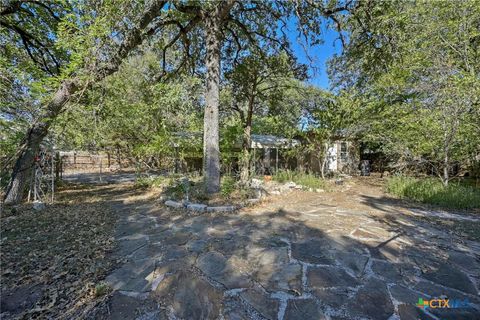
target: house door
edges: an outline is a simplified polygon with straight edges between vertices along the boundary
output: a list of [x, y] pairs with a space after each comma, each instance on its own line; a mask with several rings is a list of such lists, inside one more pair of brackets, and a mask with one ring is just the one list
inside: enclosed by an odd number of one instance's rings
[[333, 171], [333, 172], [337, 171], [337, 145], [335, 142], [333, 145], [329, 146], [329, 147], [327, 150], [327, 166], [329, 171]]

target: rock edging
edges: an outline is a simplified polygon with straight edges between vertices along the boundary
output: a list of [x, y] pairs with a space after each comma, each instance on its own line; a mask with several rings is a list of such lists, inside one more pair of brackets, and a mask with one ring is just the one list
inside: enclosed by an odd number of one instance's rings
[[169, 207], [176, 209], [184, 208], [190, 211], [197, 212], [231, 212], [236, 210], [240, 208], [237, 207], [232, 205], [220, 206], [207, 206], [206, 204], [196, 203], [187, 203], [170, 200], [166, 200], [164, 204]]

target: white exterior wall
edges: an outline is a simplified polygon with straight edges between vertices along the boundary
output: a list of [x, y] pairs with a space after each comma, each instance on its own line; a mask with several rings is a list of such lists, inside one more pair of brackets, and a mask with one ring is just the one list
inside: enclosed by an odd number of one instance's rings
[[327, 167], [329, 171], [333, 171], [333, 172], [337, 171], [338, 167], [337, 164], [338, 152], [337, 147], [337, 143], [335, 143], [331, 145], [330, 144], [327, 150]]

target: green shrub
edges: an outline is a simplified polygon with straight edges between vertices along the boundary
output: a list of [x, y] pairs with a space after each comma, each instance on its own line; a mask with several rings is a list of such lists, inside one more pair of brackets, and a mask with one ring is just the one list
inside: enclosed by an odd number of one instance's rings
[[205, 184], [203, 180], [204, 179], [199, 178], [199, 179], [191, 184], [189, 190], [189, 195], [191, 200], [194, 199], [201, 202], [208, 201], [210, 197], [209, 196], [206, 192]]
[[309, 188], [326, 188], [326, 184], [324, 180], [315, 176], [316, 175], [287, 170], [281, 170], [272, 176], [272, 179], [281, 183], [286, 183], [284, 182], [292, 181], [297, 184]]
[[223, 176], [221, 180], [221, 191], [220, 189], [221, 194], [225, 197], [227, 197], [235, 190], [236, 186], [236, 182], [234, 178], [230, 176]]
[[187, 188], [189, 188], [188, 192], [191, 193], [190, 186], [186, 186], [184, 182], [182, 180], [174, 178], [170, 178], [169, 183], [165, 190], [165, 193], [171, 196], [176, 199], [182, 199], [186, 196], [187, 190]]
[[110, 287], [106, 283], [102, 282], [102, 283], [97, 284], [94, 291], [95, 297], [99, 297], [104, 295], [108, 293], [110, 291]]
[[300, 185], [304, 186], [308, 188], [325, 188], [326, 185], [324, 180], [313, 175], [309, 174], [302, 174], [297, 176], [294, 180], [294, 182]]
[[135, 186], [139, 188], [147, 188], [149, 187], [149, 183], [148, 178], [144, 177], [140, 177], [135, 180]]
[[277, 172], [272, 176], [272, 179], [278, 182], [283, 183], [291, 181], [293, 181], [294, 177], [294, 172], [289, 170], [281, 170]]
[[140, 188], [159, 187], [165, 184], [165, 177], [161, 176], [153, 177], [138, 177], [135, 182], [135, 185]]
[[475, 187], [462, 184], [458, 182], [452, 182], [446, 187], [437, 179], [432, 178], [418, 179], [412, 177], [402, 176], [395, 176], [387, 180], [386, 191], [399, 197], [429, 204], [436, 205], [447, 208], [460, 209], [480, 208], [480, 190]]

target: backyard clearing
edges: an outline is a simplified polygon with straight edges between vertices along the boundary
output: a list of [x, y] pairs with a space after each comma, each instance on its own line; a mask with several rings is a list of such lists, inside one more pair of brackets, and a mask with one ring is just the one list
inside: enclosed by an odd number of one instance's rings
[[[478, 319], [480, 314], [480, 219], [477, 212], [456, 213], [420, 208], [389, 197], [382, 192], [382, 180], [373, 178], [352, 178], [328, 192], [319, 193], [294, 190], [289, 193], [270, 197], [258, 205], [229, 213], [197, 213], [168, 209], [162, 204], [157, 191], [138, 189], [131, 183], [66, 187], [59, 195], [59, 202], [37, 213], [26, 205], [7, 210], [2, 216], [1, 227], [2, 268], [1, 319], [23, 318], [88, 319]], [[431, 301], [449, 301], [450, 308], [418, 308], [419, 299]]]

